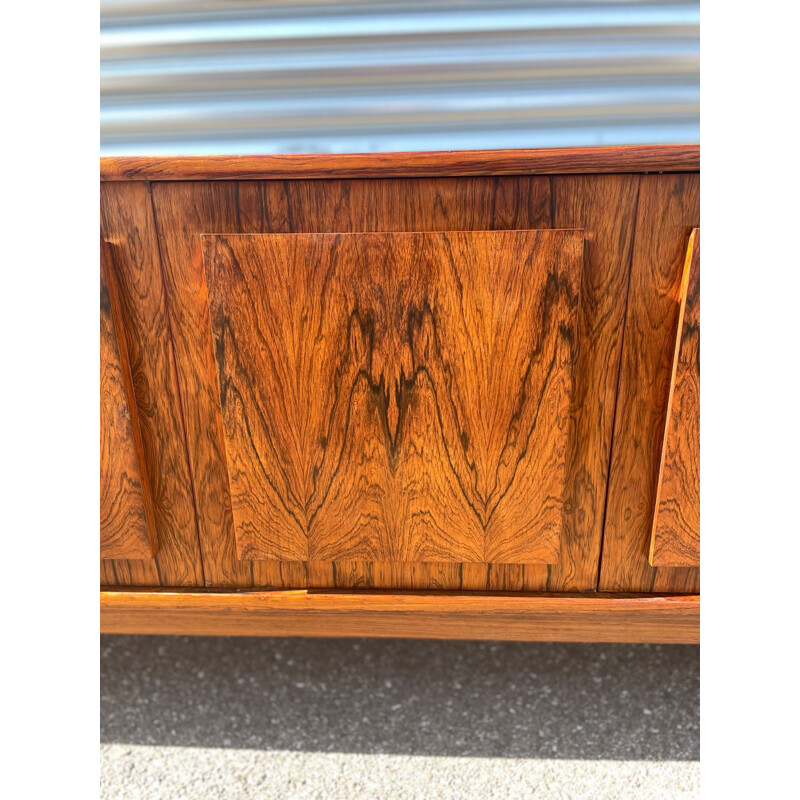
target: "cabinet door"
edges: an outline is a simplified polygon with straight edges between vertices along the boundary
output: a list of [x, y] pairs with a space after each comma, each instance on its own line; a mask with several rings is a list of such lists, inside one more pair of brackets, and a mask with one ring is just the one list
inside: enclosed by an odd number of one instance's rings
[[[659, 512], [658, 493], [666, 429], [669, 423], [671, 387], [675, 376], [675, 344], [680, 336], [681, 292], [692, 231], [699, 227], [699, 175], [642, 176], [637, 213], [635, 242], [633, 250], [608, 484], [599, 590], [610, 591], [698, 593], [700, 566], [659, 563], [658, 557], [652, 561], [654, 524], [664, 524], [667, 516]], [[689, 432], [682, 421], [680, 430]]]
[[237, 552], [241, 559], [334, 561], [555, 563], [559, 554], [578, 291], [583, 257], [583, 232], [573, 230], [415, 233], [204, 235], [203, 256], [210, 308]]
[[119, 315], [118, 294], [113, 274], [101, 261], [100, 310], [100, 552], [102, 559], [150, 559], [155, 553], [153, 534], [153, 511], [149, 484], [144, 473], [144, 462], [124, 331]]
[[695, 228], [689, 243], [681, 286], [679, 323], [674, 355], [672, 375], [651, 545], [650, 562], [655, 567], [698, 567], [700, 563], [700, 265], [700, 230]]

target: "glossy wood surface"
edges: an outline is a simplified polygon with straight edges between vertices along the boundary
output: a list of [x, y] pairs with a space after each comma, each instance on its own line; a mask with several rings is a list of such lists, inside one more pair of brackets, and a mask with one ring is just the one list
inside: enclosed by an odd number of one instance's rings
[[201, 586], [203, 580], [202, 561], [197, 534], [191, 476], [186, 455], [186, 444], [169, 327], [169, 320], [160, 267], [160, 257], [148, 186], [139, 183], [105, 184], [101, 197], [101, 230], [109, 273], [112, 269], [118, 285], [122, 322], [128, 344], [132, 381], [141, 433], [145, 467], [151, 483], [157, 552], [153, 560], [116, 559], [103, 562], [101, 575], [106, 579], [111, 575], [116, 582], [137, 585]]
[[553, 179], [551, 187], [552, 226], [582, 228], [585, 233], [584, 267], [582, 279], [568, 446], [563, 543], [559, 564], [548, 573], [546, 588], [553, 591], [597, 588], [612, 433], [630, 269], [640, 191], [640, 176], [569, 176]]
[[[159, 227], [164, 280], [167, 295], [197, 503], [198, 521], [206, 580], [213, 586], [361, 588], [526, 590], [584, 590], [596, 587], [602, 529], [606, 479], [628, 279], [641, 175], [596, 175], [592, 176], [416, 179], [165, 183], [152, 185], [153, 200]], [[202, 233], [259, 233], [537, 229], [554, 227], [586, 229], [586, 237], [568, 438], [567, 475], [560, 554], [557, 564], [406, 563], [377, 561], [241, 561], [236, 554], [216, 371], [200, 242]]]
[[530, 595], [359, 593], [326, 593], [301, 590], [256, 593], [101, 591], [101, 633], [126, 633], [265, 636], [355, 636], [485, 640], [599, 642], [699, 643], [699, 596], [687, 596]]
[[699, 225], [699, 175], [694, 175], [642, 176], [627, 310], [611, 460], [599, 589], [603, 591], [669, 591], [693, 593], [699, 591], [699, 569], [684, 567], [654, 567], [648, 563], [658, 480], [680, 306], [679, 298], [687, 245], [693, 228]]
[[[680, 272], [689, 234], [699, 223], [698, 175], [584, 174], [334, 180], [326, 162], [304, 157], [309, 174], [326, 175], [326, 180], [219, 181], [150, 183], [103, 183], [103, 238], [112, 241], [120, 275], [123, 318], [131, 341], [133, 384], [142, 423], [146, 468], [151, 470], [159, 552], [155, 561], [123, 559], [101, 560], [101, 581], [106, 584], [140, 586], [293, 587], [521, 591], [579, 591], [597, 587], [639, 591], [696, 592], [699, 586], [699, 570], [685, 567], [651, 567], [649, 556], [663, 430], [666, 419], [672, 346], [676, 337]], [[308, 561], [242, 560], [237, 556], [206, 286], [200, 246], [201, 234], [322, 232], [496, 230], [531, 228], [582, 228], [585, 232], [585, 254], [578, 313], [572, 401], [569, 418], [561, 549], [556, 564], [487, 564], [475, 562]], [[161, 473], [165, 449], [180, 463], [169, 441], [177, 423], [185, 467]], [[602, 568], [598, 585], [604, 512], [611, 535], [602, 547]], [[193, 541], [190, 525], [164, 523], [167, 515], [196, 524]], [[152, 424], [162, 414], [168, 424]]]
[[150, 485], [144, 470], [144, 456], [124, 331], [121, 318], [118, 293], [113, 274], [107, 275], [105, 260], [101, 255], [100, 300], [100, 558], [140, 559], [149, 558], [154, 554], [153, 508]]
[[651, 545], [650, 563], [656, 567], [673, 566], [696, 567], [700, 566], [700, 230], [695, 228], [689, 242], [681, 285], [680, 311], [661, 464]]
[[205, 236], [204, 249], [239, 556], [245, 558], [427, 562], [554, 563], [559, 549], [572, 360], [584, 236], [575, 230], [429, 233]]
[[697, 171], [699, 167], [699, 145], [639, 145], [629, 146], [540, 149], [348, 154], [312, 154], [166, 157], [134, 156], [101, 158], [100, 180], [253, 180], [264, 179], [413, 177], [558, 174]]

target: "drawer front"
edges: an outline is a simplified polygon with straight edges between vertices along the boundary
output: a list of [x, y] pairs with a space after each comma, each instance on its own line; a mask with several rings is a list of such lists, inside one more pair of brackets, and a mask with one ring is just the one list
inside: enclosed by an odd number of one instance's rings
[[566, 453], [580, 279], [583, 260], [583, 233], [572, 229], [409, 233], [204, 235], [203, 251], [237, 553], [244, 560], [326, 561], [556, 563], [561, 543]]

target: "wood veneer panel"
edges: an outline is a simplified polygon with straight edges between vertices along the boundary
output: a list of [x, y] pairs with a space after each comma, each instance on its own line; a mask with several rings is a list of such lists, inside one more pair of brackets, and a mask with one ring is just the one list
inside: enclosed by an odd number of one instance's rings
[[621, 176], [568, 176], [554, 178], [552, 187], [553, 223], [555, 227], [583, 228], [585, 232], [584, 264], [569, 431], [563, 543], [559, 564], [551, 571], [547, 585], [548, 590], [583, 590], [596, 586], [601, 547], [610, 449], [618, 382], [623, 329], [640, 181], [639, 175]]
[[654, 566], [699, 567], [700, 563], [700, 230], [694, 229], [689, 243], [681, 286], [680, 311], [667, 418], [656, 503], [656, 511], [651, 542], [650, 563]]
[[144, 457], [124, 334], [116, 286], [113, 274], [106, 275], [106, 266], [101, 256], [100, 294], [100, 558], [125, 558], [140, 559], [151, 558], [155, 551], [152, 535], [153, 508], [149, 482], [142, 472]]
[[411, 177], [538, 174], [553, 174], [691, 171], [699, 170], [699, 145], [639, 145], [627, 146], [540, 149], [349, 154], [313, 154], [170, 157], [165, 158], [148, 156], [107, 157], [101, 159], [101, 180], [253, 180], [262, 179]]
[[101, 559], [100, 564], [100, 586], [118, 586], [118, 580], [113, 568], [113, 564], [109, 561]]
[[[537, 228], [550, 226], [550, 181], [546, 178], [511, 177], [431, 180], [240, 182], [154, 184], [153, 196], [160, 229], [163, 263], [187, 427], [187, 436], [198, 503], [198, 519], [207, 582], [216, 586], [255, 586], [290, 588], [308, 585], [327, 588], [348, 585], [424, 588], [447, 581], [449, 589], [486, 587], [490, 569], [477, 563], [462, 571], [460, 564], [434, 565], [355, 564], [339, 569], [333, 563], [245, 562], [236, 558], [215, 364], [212, 348], [207, 296], [200, 249], [200, 233], [241, 233], [409, 230]], [[524, 588], [544, 589], [549, 569], [543, 565], [526, 565]], [[504, 572], [504, 565], [493, 565], [494, 574]]]
[[555, 562], [559, 547], [575, 315], [582, 262], [582, 233], [573, 231], [206, 236], [204, 254], [215, 342], [237, 542], [240, 558], [423, 562], [428, 561]]
[[183, 586], [202, 586], [202, 563], [197, 534], [191, 485], [169, 327], [169, 323], [150, 197], [147, 186], [142, 183], [111, 183], [103, 185], [101, 196], [101, 236], [107, 244], [108, 268], [112, 270], [118, 284], [122, 319], [128, 345], [130, 364], [146, 468], [152, 487], [154, 523], [158, 551], [153, 561], [115, 559], [111, 562], [119, 584]]
[[127, 633], [262, 636], [359, 636], [483, 640], [600, 642], [699, 643], [699, 596], [545, 596], [465, 594], [331, 593], [304, 591], [218, 593], [180, 592], [131, 592], [105, 591], [101, 593], [101, 633]]
[[501, 564], [438, 562], [372, 562], [341, 560], [331, 562], [307, 561], [262, 561], [242, 562], [253, 567], [253, 584], [261, 588], [299, 589], [310, 587], [317, 589], [382, 589], [391, 588], [401, 590], [456, 590], [541, 591], [546, 590], [548, 576], [555, 568], [550, 565], [536, 564]]
[[[584, 590], [595, 588], [605, 494], [605, 476], [617, 379], [616, 365], [620, 346], [635, 217], [639, 175], [595, 175], [559, 177], [495, 177], [367, 180], [202, 182], [153, 184], [153, 196], [160, 233], [164, 271], [195, 486], [206, 579], [214, 586], [256, 586], [280, 588], [361, 586], [423, 589], [430, 585], [449, 589]], [[243, 562], [236, 557], [206, 289], [200, 249], [201, 233], [257, 233], [535, 229], [556, 227], [585, 228], [586, 243], [575, 360], [572, 423], [579, 427], [569, 433], [568, 486], [565, 495], [564, 533], [559, 564], [551, 565], [361, 563], [340, 568], [329, 563]], [[580, 398], [600, 398], [600, 402], [585, 402]]]
[[661, 591], [694, 593], [699, 590], [699, 568], [653, 567], [648, 563], [657, 485], [679, 313], [679, 294], [687, 243], [692, 230], [699, 225], [699, 175], [641, 176], [641, 183], [613, 440], [599, 589], [606, 591]]

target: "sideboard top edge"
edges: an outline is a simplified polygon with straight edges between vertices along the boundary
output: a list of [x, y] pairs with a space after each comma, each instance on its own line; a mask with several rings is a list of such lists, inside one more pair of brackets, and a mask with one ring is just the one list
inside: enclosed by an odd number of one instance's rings
[[649, 145], [569, 148], [376, 153], [183, 156], [132, 156], [104, 157], [100, 159], [100, 181], [252, 180], [321, 179], [409, 177], [437, 177], [558, 174], [677, 172], [694, 172], [700, 170], [700, 146], [696, 144], [681, 145]]

